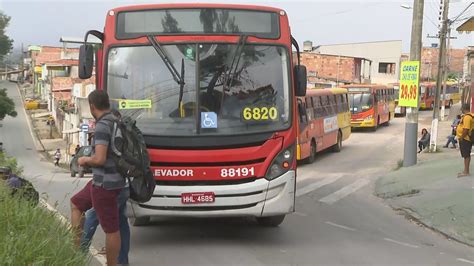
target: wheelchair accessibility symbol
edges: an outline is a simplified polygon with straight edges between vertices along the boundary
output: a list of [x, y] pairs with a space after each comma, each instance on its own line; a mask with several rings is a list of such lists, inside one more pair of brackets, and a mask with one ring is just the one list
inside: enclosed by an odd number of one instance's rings
[[217, 128], [217, 114], [214, 112], [201, 112], [201, 128], [207, 128], [205, 129], [213, 128]]

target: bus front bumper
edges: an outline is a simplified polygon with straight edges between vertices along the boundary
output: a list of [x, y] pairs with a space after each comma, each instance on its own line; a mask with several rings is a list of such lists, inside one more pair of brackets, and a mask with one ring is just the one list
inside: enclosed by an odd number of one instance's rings
[[[177, 216], [202, 217], [221, 217], [244, 216], [263, 217], [287, 214], [294, 211], [296, 171], [290, 171], [273, 180], [269, 181], [264, 178], [257, 179], [253, 182], [243, 184], [233, 185], [199, 186], [169, 186], [157, 185], [154, 192], [153, 198], [148, 202], [144, 203], [128, 202], [128, 208], [127, 213], [129, 217]], [[181, 193], [198, 193], [201, 192], [213, 192], [215, 195], [215, 202], [204, 204], [182, 204], [181, 199]]]
[[355, 128], [360, 127], [374, 127], [375, 125], [374, 119], [370, 119], [368, 120], [356, 120], [351, 121], [351, 127]]

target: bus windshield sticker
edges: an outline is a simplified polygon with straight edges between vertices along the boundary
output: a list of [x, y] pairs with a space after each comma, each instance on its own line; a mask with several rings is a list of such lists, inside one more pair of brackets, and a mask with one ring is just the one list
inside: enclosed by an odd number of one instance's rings
[[337, 116], [332, 116], [334, 117], [329, 117], [324, 119], [324, 133], [327, 133], [332, 132], [338, 130], [338, 123]]
[[278, 110], [275, 106], [269, 107], [264, 107], [266, 106], [262, 107], [245, 107], [242, 111], [242, 117], [244, 121], [276, 121], [278, 118]]
[[119, 108], [120, 110], [131, 109], [151, 109], [152, 107], [152, 101], [148, 99], [142, 100], [135, 100], [121, 99], [117, 102], [119, 102]]
[[217, 114], [214, 112], [201, 112], [201, 128], [206, 129], [216, 129], [217, 127]]

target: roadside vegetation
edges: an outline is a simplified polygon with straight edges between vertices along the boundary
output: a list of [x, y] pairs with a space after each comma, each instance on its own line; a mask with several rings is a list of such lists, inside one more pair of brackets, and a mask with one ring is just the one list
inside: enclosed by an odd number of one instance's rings
[[[55, 214], [40, 206], [36, 206], [16, 195], [22, 194], [17, 192], [15, 196], [11, 196], [11, 191], [1, 179], [0, 181], [0, 251], [1, 265], [86, 265], [88, 261], [88, 255], [79, 251], [74, 247], [72, 234], [70, 229], [59, 220]], [[9, 165], [17, 174], [21, 174], [21, 169], [14, 158], [8, 158], [0, 151], [0, 167]]]

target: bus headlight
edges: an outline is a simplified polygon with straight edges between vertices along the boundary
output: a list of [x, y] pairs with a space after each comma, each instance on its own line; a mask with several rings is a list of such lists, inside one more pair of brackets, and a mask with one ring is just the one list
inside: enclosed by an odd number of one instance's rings
[[290, 168], [293, 162], [295, 154], [295, 144], [292, 144], [287, 148], [280, 152], [273, 160], [270, 166], [267, 171], [265, 178], [268, 180], [272, 180], [282, 175], [287, 172]]
[[369, 121], [373, 119], [373, 116], [371, 115], [368, 116], [364, 118], [365, 121]]

